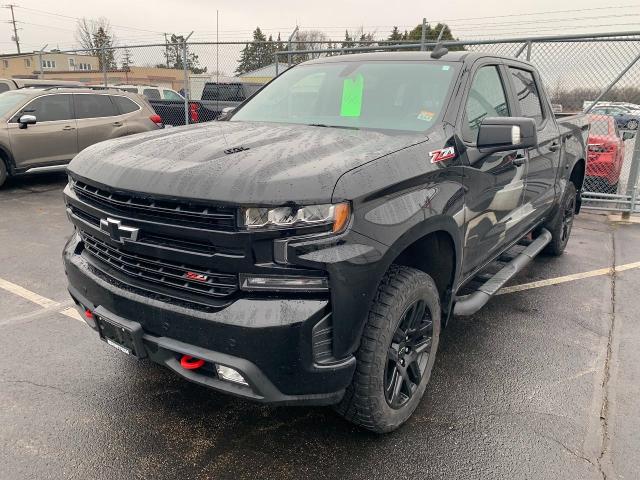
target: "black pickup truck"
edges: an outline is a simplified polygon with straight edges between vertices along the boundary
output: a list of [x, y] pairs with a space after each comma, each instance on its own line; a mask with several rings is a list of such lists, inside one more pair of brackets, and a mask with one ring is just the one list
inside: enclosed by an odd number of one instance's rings
[[[298, 65], [278, 77], [223, 121], [143, 134], [98, 144], [84, 150], [69, 164], [69, 182], [64, 192], [68, 215], [75, 228], [63, 255], [71, 295], [85, 319], [101, 339], [122, 352], [162, 364], [191, 381], [230, 394], [269, 403], [332, 405], [349, 420], [377, 432], [392, 431], [408, 419], [426, 390], [443, 328], [455, 315], [473, 315], [508, 280], [541, 251], [560, 256], [567, 245], [584, 178], [588, 124], [581, 116], [556, 119], [534, 66], [518, 60], [467, 52], [441, 52], [373, 53], [324, 58]], [[512, 247], [522, 251], [492, 277], [476, 282], [479, 271]]]
[[[213, 121], [219, 117], [225, 109], [233, 109], [249, 98], [263, 86], [244, 83], [223, 83], [207, 82], [204, 86], [200, 100], [188, 100], [188, 109], [189, 124]], [[184, 101], [174, 100], [148, 99], [157, 114], [161, 116], [164, 124], [174, 126], [185, 125], [185, 110]]]

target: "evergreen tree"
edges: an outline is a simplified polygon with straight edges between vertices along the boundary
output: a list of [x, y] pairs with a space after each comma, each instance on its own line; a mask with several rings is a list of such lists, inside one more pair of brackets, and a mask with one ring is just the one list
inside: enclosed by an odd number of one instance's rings
[[[184, 36], [172, 34], [169, 41], [167, 42], [164, 54], [166, 59], [166, 64], [158, 64], [157, 68], [166, 68], [183, 69], [184, 43]], [[208, 67], [201, 67], [199, 61], [199, 56], [192, 52], [187, 54], [187, 68], [194, 74], [206, 73]]]
[[132, 57], [131, 50], [127, 47], [125, 45], [122, 55], [121, 67], [123, 70], [127, 70], [134, 62]]
[[118, 69], [114, 57], [114, 51], [112, 47], [112, 38], [105, 31], [103, 27], [99, 27], [95, 34], [93, 36], [94, 51], [98, 54], [99, 64], [99, 69], [102, 70], [106, 64], [106, 69]]
[[251, 43], [246, 44], [241, 52], [241, 56], [238, 62], [238, 66], [235, 72], [239, 75], [245, 73], [270, 65], [274, 62], [274, 53], [281, 43], [280, 34], [276, 43], [271, 35], [268, 40], [259, 27], [256, 27], [253, 33], [253, 38]]

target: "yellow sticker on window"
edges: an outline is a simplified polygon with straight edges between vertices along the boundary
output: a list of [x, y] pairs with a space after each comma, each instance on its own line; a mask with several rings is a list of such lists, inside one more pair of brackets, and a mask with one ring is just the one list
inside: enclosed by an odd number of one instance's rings
[[364, 78], [362, 74], [358, 74], [353, 77], [344, 79], [343, 84], [342, 100], [340, 114], [343, 117], [359, 117], [361, 114], [362, 101], [364, 85]]

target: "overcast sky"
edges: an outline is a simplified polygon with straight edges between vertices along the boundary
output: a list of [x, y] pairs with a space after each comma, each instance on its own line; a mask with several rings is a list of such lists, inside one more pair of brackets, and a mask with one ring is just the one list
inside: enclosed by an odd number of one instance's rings
[[[19, 35], [24, 51], [32, 51], [48, 43], [50, 48], [71, 48], [77, 45], [74, 37], [75, 17], [95, 18], [103, 16], [110, 20], [121, 44], [136, 44], [162, 41], [162, 32], [188, 33], [193, 30], [195, 40], [216, 40], [216, 8], [220, 13], [220, 40], [246, 40], [257, 25], [275, 36], [279, 31], [285, 39], [297, 23], [303, 29], [317, 29], [325, 31], [331, 38], [342, 39], [345, 28], [354, 29], [364, 25], [364, 31], [377, 31], [380, 36], [386, 36], [393, 25], [399, 25], [403, 29], [419, 23], [423, 17], [434, 23], [443, 19], [451, 25], [454, 35], [463, 38], [493, 38], [520, 35], [550, 35], [557, 34], [640, 30], [640, 5], [636, 0], [605, 5], [601, 0], [537, 0], [533, 2], [510, 2], [503, 0], [468, 0], [428, 1], [422, 0], [376, 1], [319, 0], [314, 2], [285, 0], [221, 0], [216, 2], [204, 0], [110, 0], [106, 1], [48, 0], [14, 0], [16, 21], [21, 21]], [[15, 52], [15, 46], [11, 41], [11, 24], [1, 23], [0, 52], [5, 53]], [[6, 21], [11, 19], [10, 10], [4, 9], [0, 13]]]

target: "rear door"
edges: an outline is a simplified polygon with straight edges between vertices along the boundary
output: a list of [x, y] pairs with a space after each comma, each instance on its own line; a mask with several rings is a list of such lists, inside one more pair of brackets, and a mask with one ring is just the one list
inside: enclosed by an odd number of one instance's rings
[[89, 146], [102, 141], [123, 136], [127, 134], [126, 125], [126, 117], [120, 113], [110, 96], [106, 94], [81, 93], [73, 94], [74, 98], [75, 112], [77, 121], [78, 135], [78, 152]]
[[528, 159], [527, 163], [526, 182], [524, 200], [524, 207], [530, 214], [530, 222], [534, 222], [546, 213], [554, 205], [556, 194], [556, 180], [560, 162], [561, 148], [558, 126], [548, 104], [542, 94], [539, 80], [534, 72], [519, 66], [510, 66], [508, 68], [510, 79], [517, 105], [515, 105], [516, 115], [531, 118], [536, 122], [538, 141], [538, 146], [528, 150], [527, 155]]
[[465, 256], [463, 260], [463, 274], [467, 276], [478, 269], [487, 261], [494, 257], [506, 244], [517, 240], [521, 234], [522, 206], [525, 181], [525, 152], [517, 150], [487, 154], [477, 150], [476, 143], [480, 124], [484, 118], [491, 117], [513, 116], [510, 103], [505, 69], [494, 63], [479, 62], [474, 65], [470, 87], [458, 121], [459, 133], [466, 147], [462, 157], [466, 164], [464, 176], [465, 194]]
[[[8, 130], [11, 148], [17, 168], [31, 168], [29, 167], [63, 164], [71, 160], [78, 151], [76, 123], [73, 117], [72, 108], [72, 94], [51, 94], [37, 97], [25, 105], [8, 123]], [[20, 130], [18, 120], [23, 114], [30, 114], [36, 117], [37, 123]]]

